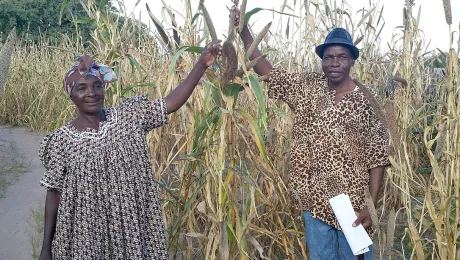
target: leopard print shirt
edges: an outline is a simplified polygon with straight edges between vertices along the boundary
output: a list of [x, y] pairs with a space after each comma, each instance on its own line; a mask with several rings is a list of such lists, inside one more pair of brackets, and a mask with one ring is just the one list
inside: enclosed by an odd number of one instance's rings
[[365, 191], [369, 184], [369, 170], [376, 167], [390, 165], [388, 157], [388, 134], [383, 124], [376, 116], [370, 104], [358, 87], [353, 92], [345, 94], [342, 100], [336, 105], [334, 100], [336, 91], [328, 87], [328, 81], [324, 74], [312, 73], [290, 73], [278, 68], [273, 68], [270, 77], [268, 94], [270, 98], [283, 100], [290, 108], [295, 115], [292, 131], [292, 145], [290, 159], [289, 189], [295, 204], [299, 209], [310, 211], [313, 216], [340, 230], [340, 226], [329, 204], [329, 199], [343, 193], [349, 195], [353, 206], [357, 211], [365, 207]]
[[83, 131], [76, 130], [70, 122], [45, 137], [38, 152], [46, 170], [40, 184], [47, 189], [56, 189], [62, 192], [57, 217], [56, 230], [52, 246], [53, 259], [168, 259], [167, 246], [165, 235], [165, 228], [153, 173], [151, 167], [145, 134], [152, 129], [167, 124], [166, 106], [163, 99], [149, 100], [142, 95], [125, 100], [117, 107], [104, 110], [107, 120], [101, 123], [98, 130], [88, 128]]

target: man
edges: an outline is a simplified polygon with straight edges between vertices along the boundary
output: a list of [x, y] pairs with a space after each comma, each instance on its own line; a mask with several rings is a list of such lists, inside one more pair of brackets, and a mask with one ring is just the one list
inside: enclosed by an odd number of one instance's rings
[[[353, 44], [350, 34], [344, 28], [337, 28], [329, 32], [324, 43], [316, 47], [315, 51], [322, 60], [322, 69], [325, 74], [311, 73], [289, 73], [279, 68], [274, 68], [265, 58], [253, 68], [260, 75], [269, 75], [268, 83], [269, 87], [268, 94], [270, 98], [279, 99], [287, 103], [295, 115], [292, 133], [292, 147], [291, 151], [289, 185], [295, 205], [303, 211], [306, 228], [307, 245], [309, 250], [309, 258], [313, 260], [332, 259], [356, 259], [351, 250], [328, 202], [331, 198], [343, 193], [349, 195], [358, 217], [353, 226], [362, 224], [372, 236], [372, 221], [365, 202], [365, 189], [369, 189], [374, 204], [376, 204], [384, 175], [385, 167], [390, 165], [388, 158], [388, 135], [383, 123], [378, 119], [369, 101], [360, 89], [365, 88], [350, 77], [350, 71], [359, 55], [359, 51]], [[246, 25], [240, 33], [246, 51], [254, 40]], [[263, 54], [257, 49], [249, 59], [253, 60]], [[369, 253], [360, 256], [361, 259], [372, 259], [372, 247]], [[235, 26], [239, 20], [239, 11], [235, 8]]]

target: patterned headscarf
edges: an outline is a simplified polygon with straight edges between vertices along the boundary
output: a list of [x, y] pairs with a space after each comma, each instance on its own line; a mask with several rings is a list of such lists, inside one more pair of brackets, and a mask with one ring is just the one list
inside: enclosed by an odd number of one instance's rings
[[84, 78], [88, 75], [92, 75], [97, 77], [104, 83], [110, 83], [116, 81], [117, 79], [115, 72], [109, 67], [103, 64], [97, 63], [94, 62], [93, 57], [86, 55], [76, 57], [77, 62], [66, 74], [64, 80], [64, 89], [68, 94], [70, 96], [71, 91], [75, 84], [80, 78]]

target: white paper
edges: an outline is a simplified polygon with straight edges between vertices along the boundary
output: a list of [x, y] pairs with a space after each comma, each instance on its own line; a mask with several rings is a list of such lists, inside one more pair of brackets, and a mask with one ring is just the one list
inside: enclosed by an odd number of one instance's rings
[[352, 226], [355, 221], [356, 221], [357, 217], [351, 203], [349, 196], [344, 194], [341, 194], [329, 200], [331, 206], [343, 232], [351, 248], [354, 255], [359, 255], [365, 253], [369, 251], [369, 246], [373, 244], [373, 243], [369, 236], [362, 225], [355, 227]]

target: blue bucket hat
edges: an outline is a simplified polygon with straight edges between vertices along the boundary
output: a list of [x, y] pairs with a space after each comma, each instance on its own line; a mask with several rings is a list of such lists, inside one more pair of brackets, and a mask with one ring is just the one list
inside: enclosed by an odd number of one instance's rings
[[331, 46], [338, 45], [344, 46], [349, 48], [354, 59], [356, 60], [359, 56], [359, 52], [358, 48], [354, 45], [350, 34], [346, 29], [342, 28], [335, 28], [329, 32], [323, 44], [317, 46], [315, 49], [316, 54], [321, 58], [323, 58], [324, 51], [327, 47]]

